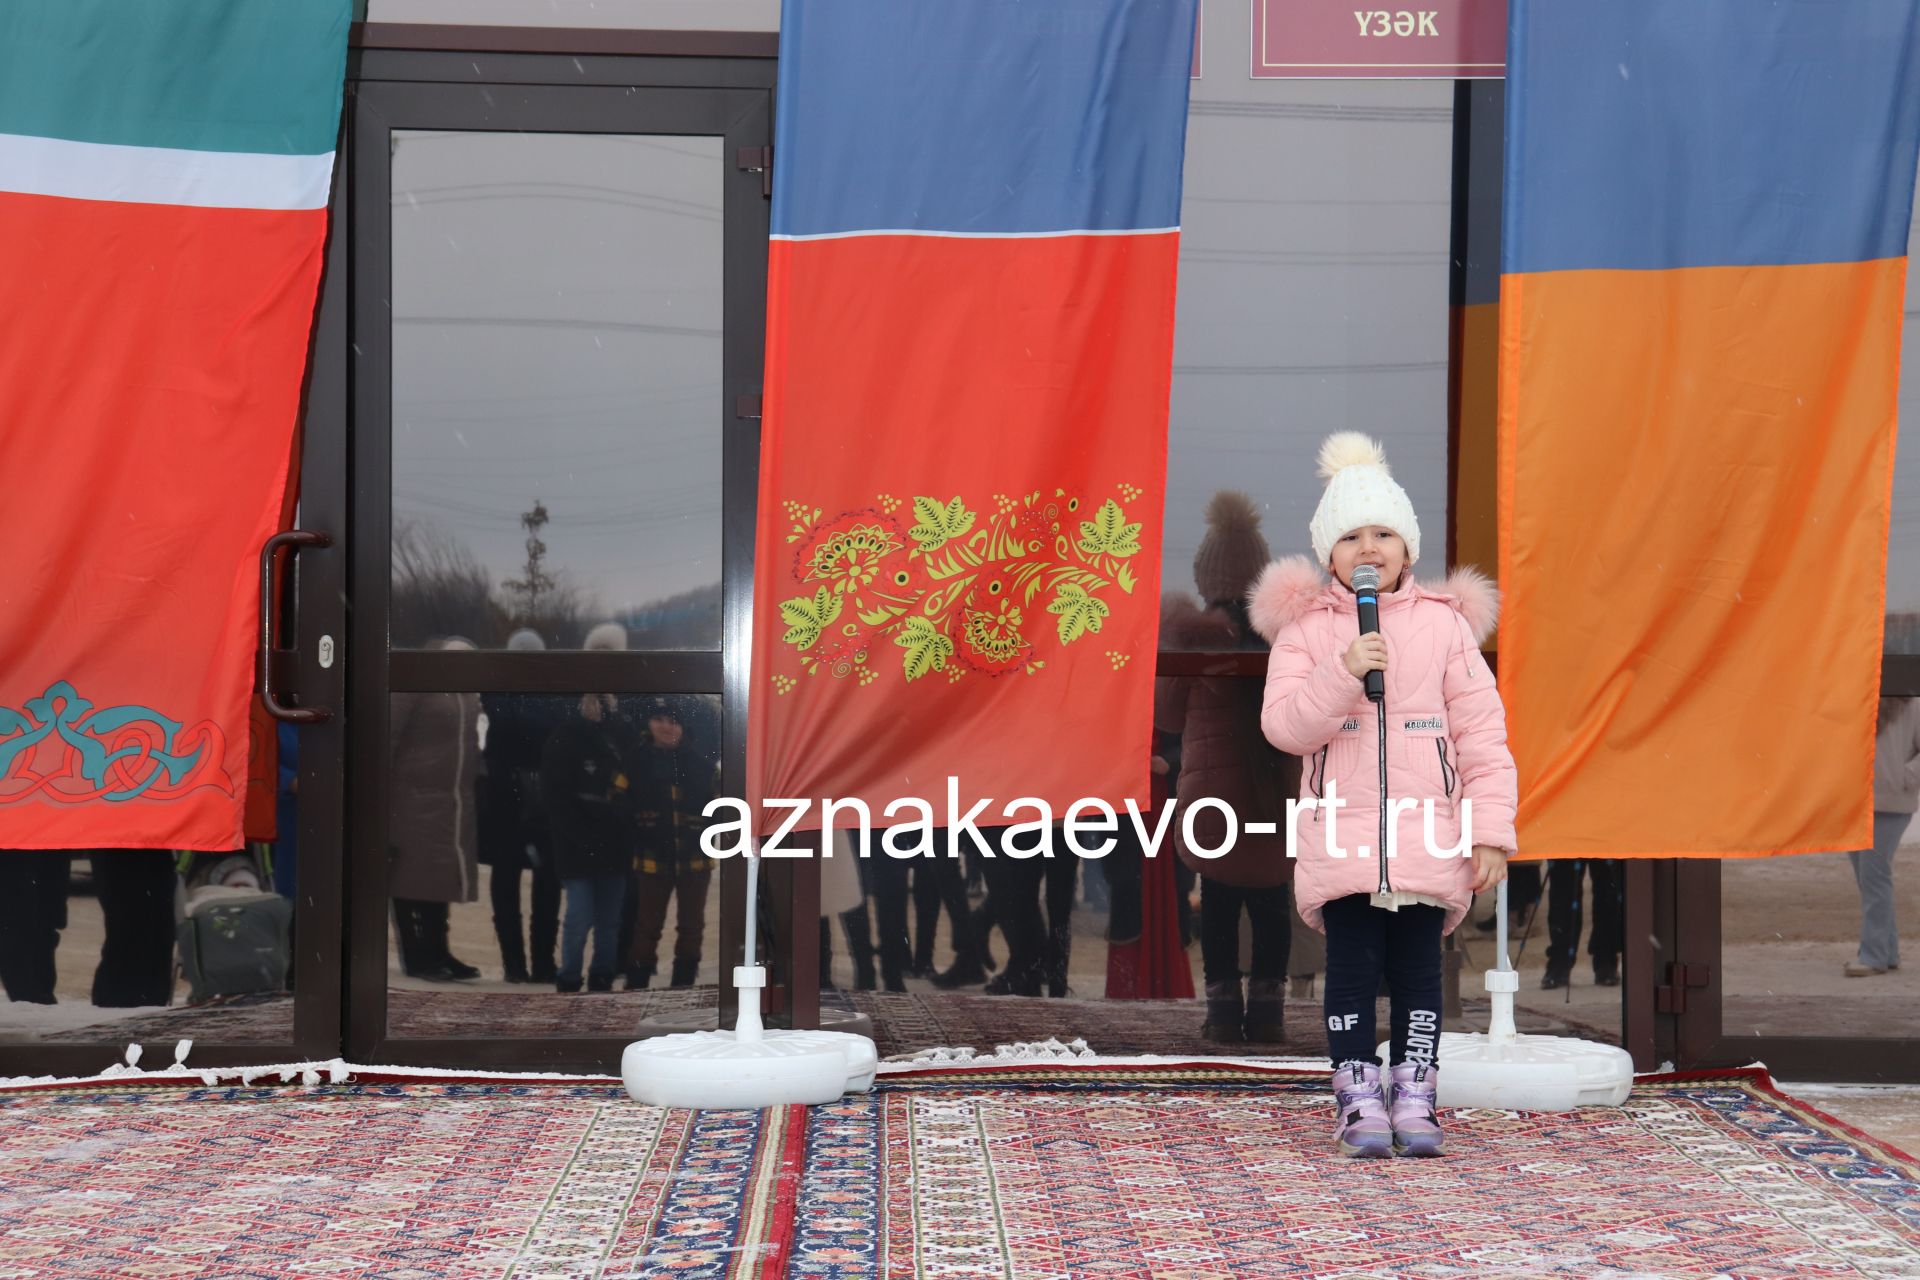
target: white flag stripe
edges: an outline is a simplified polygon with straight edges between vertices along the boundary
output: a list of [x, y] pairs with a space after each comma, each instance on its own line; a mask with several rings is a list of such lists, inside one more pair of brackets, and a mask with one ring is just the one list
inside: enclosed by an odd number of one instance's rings
[[334, 154], [292, 155], [204, 151], [94, 143], [0, 133], [0, 191], [86, 200], [197, 207], [290, 210], [323, 208], [327, 202]]

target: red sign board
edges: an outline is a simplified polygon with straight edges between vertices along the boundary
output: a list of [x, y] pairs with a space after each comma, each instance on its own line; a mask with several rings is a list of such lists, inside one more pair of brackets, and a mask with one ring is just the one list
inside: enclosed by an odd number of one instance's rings
[[1256, 78], [1502, 78], [1506, 48], [1506, 0], [1403, 0], [1409, 7], [1379, 7], [1378, 0], [1252, 0], [1251, 76]]

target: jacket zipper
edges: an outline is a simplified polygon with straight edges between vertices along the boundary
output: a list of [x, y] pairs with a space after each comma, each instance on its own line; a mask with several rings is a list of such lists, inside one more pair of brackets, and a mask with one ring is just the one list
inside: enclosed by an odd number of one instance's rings
[[1443, 784], [1447, 798], [1452, 798], [1456, 776], [1451, 767], [1444, 739], [1435, 739], [1443, 777]]
[[[1378, 893], [1385, 895], [1392, 892], [1389, 876], [1388, 862], [1389, 824], [1390, 806], [1387, 787], [1387, 771], [1382, 767], [1380, 776], [1381, 792], [1379, 798], [1379, 847], [1376, 853], [1379, 869]], [[1374, 708], [1376, 719], [1376, 741], [1379, 753], [1377, 764], [1383, 764], [1386, 757], [1384, 703], [1375, 703]]]

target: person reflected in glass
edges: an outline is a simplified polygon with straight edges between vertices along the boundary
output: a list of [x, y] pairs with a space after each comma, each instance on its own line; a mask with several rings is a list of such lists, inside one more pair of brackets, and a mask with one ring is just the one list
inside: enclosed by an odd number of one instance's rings
[[276, 834], [272, 846], [271, 876], [274, 892], [297, 904], [298, 771], [299, 733], [295, 725], [281, 721], [277, 727], [277, 749]]
[[[1071, 916], [1077, 889], [1080, 858], [1073, 856], [1048, 858], [1019, 856], [1008, 851], [1015, 845], [1033, 843], [1030, 835], [1023, 840], [1010, 840], [1008, 826], [977, 828], [987, 848], [981, 849], [993, 924], [998, 926], [1006, 939], [1009, 954], [1005, 967], [982, 987], [985, 994], [1061, 998], [1068, 996], [1071, 953]], [[1051, 836], [1057, 848], [1063, 839], [1058, 827]]]
[[1592, 925], [1588, 947], [1596, 987], [1619, 985], [1619, 959], [1624, 943], [1624, 870], [1620, 859], [1550, 859], [1547, 872], [1549, 940], [1541, 989], [1552, 990], [1568, 987], [1577, 956], [1586, 898], [1584, 881], [1591, 881]]
[[[1201, 886], [1201, 941], [1207, 1007], [1201, 1035], [1216, 1043], [1280, 1043], [1284, 1038], [1284, 1001], [1291, 936], [1290, 882], [1295, 863], [1286, 856], [1286, 800], [1299, 790], [1300, 760], [1272, 747], [1261, 728], [1263, 689], [1259, 683], [1235, 678], [1175, 677], [1157, 682], [1155, 727], [1180, 737], [1182, 766], [1175, 789], [1181, 810], [1209, 797], [1225, 802], [1238, 818], [1241, 833], [1221, 857], [1205, 857], [1186, 843], [1184, 813], [1172, 824], [1178, 856], [1199, 875]], [[1252, 626], [1245, 597], [1270, 558], [1257, 507], [1246, 494], [1222, 490], [1212, 497], [1205, 512], [1207, 530], [1194, 559], [1194, 580], [1205, 608], [1196, 611], [1186, 599], [1169, 602], [1162, 630], [1176, 648], [1201, 650], [1264, 649]], [[1224, 816], [1210, 806], [1195, 812], [1194, 833], [1199, 849], [1216, 849], [1228, 844]], [[1250, 973], [1240, 968], [1241, 921], [1244, 915], [1251, 935]], [[1268, 823], [1274, 835], [1247, 834], [1253, 823]]]
[[[486, 768], [477, 798], [480, 814], [480, 859], [491, 867], [489, 896], [506, 982], [552, 984], [556, 979], [556, 953], [562, 892], [553, 852], [541, 781], [542, 758], [547, 741], [564, 710], [551, 699], [511, 694], [487, 694], [481, 699], [487, 715]], [[529, 653], [546, 647], [537, 632], [523, 628], [508, 638], [508, 651]], [[523, 923], [521, 882], [531, 873], [529, 912]]]
[[[984, 984], [989, 976], [981, 940], [976, 936], [976, 914], [968, 902], [967, 879], [959, 852], [952, 849], [949, 830], [941, 827], [934, 832], [935, 858], [915, 861], [913, 886], [918, 915], [915, 942], [915, 972], [926, 976], [938, 988], [947, 989]], [[948, 914], [953, 961], [947, 970], [933, 969], [934, 942], [942, 909]]]
[[838, 913], [853, 969], [854, 989], [864, 991], [876, 990], [878, 983], [875, 965], [877, 951], [873, 934], [871, 901], [874, 889], [871, 859], [850, 856], [855, 868], [855, 880], [858, 891], [858, 902]]
[[50, 1005], [57, 1003], [56, 989], [57, 979], [56, 958], [62, 931], [68, 927], [68, 899], [72, 854], [66, 851], [0, 849], [0, 982], [9, 1001]]
[[[560, 960], [554, 986], [562, 993], [588, 992], [611, 992], [617, 968], [621, 913], [631, 877], [636, 838], [633, 778], [642, 751], [637, 737], [620, 717], [618, 699], [609, 694], [586, 694], [550, 737], [543, 756], [542, 779], [555, 859], [565, 898]], [[593, 943], [591, 967], [586, 967], [589, 934]]]
[[1893, 860], [1920, 800], [1920, 700], [1902, 697], [1883, 697], [1878, 702], [1873, 797], [1873, 847], [1848, 852], [1861, 900], [1860, 943], [1855, 957], [1842, 970], [1849, 978], [1878, 976], [1900, 967], [1898, 930], [1893, 885]]
[[[1517, 936], [1526, 935], [1534, 922], [1540, 902], [1544, 895], [1545, 880], [1538, 862], [1524, 862], [1511, 866], [1509, 874], [1509, 895], [1508, 922], [1510, 931]], [[1491, 934], [1497, 932], [1498, 922], [1494, 914], [1490, 913], [1483, 918], [1475, 921], [1473, 927], [1478, 933]]]
[[905, 992], [904, 978], [912, 963], [912, 945], [908, 930], [911, 863], [884, 856], [869, 858], [865, 867], [871, 892], [877, 935], [875, 946], [879, 966], [881, 987], [890, 992]]
[[[478, 901], [478, 823], [471, 799], [483, 766], [479, 730], [480, 698], [474, 693], [404, 693], [393, 695], [390, 716], [390, 774], [389, 885], [404, 974], [433, 982], [479, 978], [480, 970], [452, 955], [449, 941], [451, 904]], [[473, 651], [473, 643], [455, 636], [428, 646], [447, 651]]]
[[0, 984], [11, 1002], [57, 1004], [57, 949], [69, 921], [67, 903], [74, 855], [88, 855], [92, 889], [102, 918], [103, 940], [90, 991], [90, 1001], [95, 1007], [138, 1008], [169, 1005], [173, 987], [174, 906], [177, 877], [173, 855], [162, 849], [101, 849], [97, 850], [0, 850]]
[[639, 892], [631, 948], [627, 958], [627, 989], [645, 988], [653, 979], [670, 900], [676, 909], [671, 986], [686, 987], [695, 983], [702, 959], [706, 907], [713, 864], [700, 848], [700, 835], [711, 820], [704, 811], [718, 789], [717, 763], [696, 753], [688, 740], [684, 717], [672, 699], [655, 697], [644, 708], [646, 732], [636, 768], [635, 785], [636, 854], [633, 865]]
[[[834, 854], [820, 860], [820, 937], [819, 962], [821, 989], [826, 991], [838, 989], [833, 973], [832, 921], [839, 920], [852, 948], [855, 989], [872, 991], [876, 986], [871, 935], [861, 871], [868, 861], [858, 856], [852, 835], [843, 827], [834, 831]], [[865, 946], [864, 953], [858, 947], [863, 939]]]

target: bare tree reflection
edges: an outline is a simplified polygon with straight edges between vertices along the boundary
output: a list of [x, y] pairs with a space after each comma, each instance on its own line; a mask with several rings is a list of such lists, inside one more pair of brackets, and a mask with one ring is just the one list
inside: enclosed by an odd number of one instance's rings
[[[530, 550], [530, 574], [523, 578], [501, 582], [496, 592], [493, 575], [467, 545], [430, 521], [397, 519], [394, 524], [389, 627], [396, 648], [423, 648], [433, 637], [455, 634], [472, 637], [481, 648], [498, 648], [506, 635], [521, 628], [533, 631], [550, 647], [578, 647], [593, 619], [602, 615], [596, 602], [561, 570], [547, 570]], [[538, 543], [538, 536], [529, 536], [530, 547]], [[536, 503], [535, 512], [544, 515], [544, 508]]]
[[411, 520], [394, 521], [389, 627], [394, 647], [419, 648], [432, 638], [449, 635], [469, 636], [484, 647], [492, 647], [504, 632], [504, 616], [492, 599], [491, 576], [469, 548], [430, 523]]

